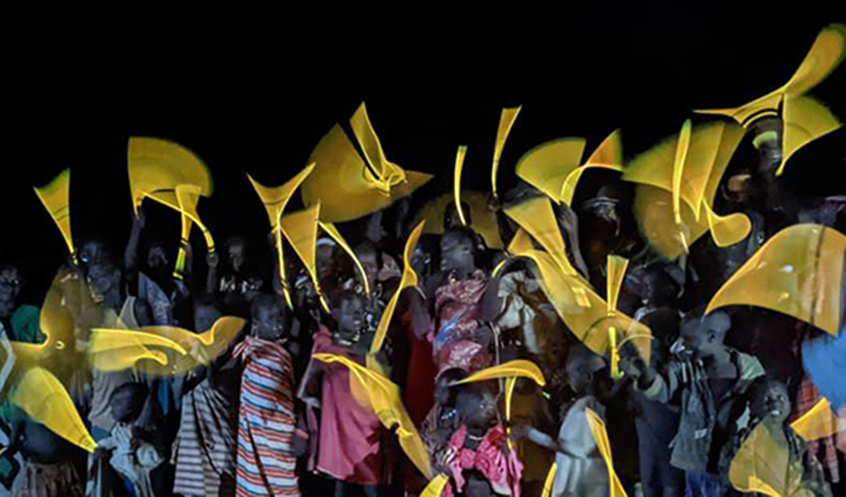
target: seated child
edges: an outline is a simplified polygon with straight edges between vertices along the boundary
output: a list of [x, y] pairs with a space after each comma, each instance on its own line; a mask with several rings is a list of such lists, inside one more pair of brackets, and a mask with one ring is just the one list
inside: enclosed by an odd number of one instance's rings
[[[791, 409], [787, 387], [782, 383], [762, 376], [756, 379], [750, 386], [747, 392], [749, 402], [745, 416], [748, 416], [748, 423], [737, 431], [730, 442], [723, 448], [720, 461], [721, 472], [727, 480], [732, 469], [732, 462], [742, 450], [743, 445], [754, 432], [775, 443], [778, 449], [757, 454], [756, 457], [766, 458], [767, 475], [755, 475], [784, 496], [809, 497], [830, 497], [832, 493], [829, 485], [824, 478], [823, 468], [814, 456], [808, 453], [808, 444], [793, 429], [787, 422]], [[786, 462], [785, 467], [779, 467], [778, 462]], [[745, 473], [739, 468], [734, 469], [740, 473]], [[747, 468], [750, 472], [754, 472], [754, 468]], [[774, 467], [779, 469], [773, 474]], [[767, 433], [759, 432], [766, 429]]]
[[100, 493], [93, 493], [99, 495], [122, 495], [123, 488], [129, 490], [129, 494], [138, 497], [154, 497], [154, 492], [149, 474], [165, 460], [156, 447], [144, 440], [142, 431], [134, 425], [141, 414], [150, 392], [146, 384], [131, 382], [122, 385], [115, 389], [110, 398], [111, 414], [116, 422], [108, 437], [98, 442], [97, 454], [102, 475], [109, 470], [102, 465], [106, 458], [116, 478], [112, 478], [107, 492], [104, 484], [106, 479], [101, 477], [94, 484]]
[[443, 449], [450, 436], [459, 426], [459, 417], [456, 404], [456, 395], [461, 387], [450, 387], [451, 384], [466, 377], [467, 373], [459, 368], [453, 368], [445, 371], [436, 378], [435, 404], [427, 416], [423, 423], [421, 434], [429, 450], [430, 455], [434, 456]]
[[[499, 421], [496, 402], [493, 395], [486, 386], [478, 383], [473, 383], [461, 387], [456, 399], [461, 425], [453, 434], [437, 459], [441, 469], [451, 477], [451, 484], [446, 487], [443, 496], [448, 497], [455, 495], [485, 495], [486, 482], [493, 494], [504, 496], [519, 497], [522, 472], [522, 465], [517, 458], [516, 452], [508, 448], [505, 429]], [[478, 478], [479, 473], [484, 479]]]
[[590, 409], [600, 416], [604, 417], [604, 408], [597, 397], [600, 387], [601, 373], [605, 367], [604, 360], [580, 344], [573, 344], [568, 352], [566, 367], [568, 385], [576, 395], [575, 401], [562, 406], [562, 423], [556, 440], [532, 427], [522, 427], [514, 433], [518, 436], [525, 436], [537, 444], [555, 451], [557, 469], [551, 494], [555, 497], [606, 497], [609, 493], [609, 482], [606, 464], [598, 452], [598, 447], [588, 424], [586, 409]]

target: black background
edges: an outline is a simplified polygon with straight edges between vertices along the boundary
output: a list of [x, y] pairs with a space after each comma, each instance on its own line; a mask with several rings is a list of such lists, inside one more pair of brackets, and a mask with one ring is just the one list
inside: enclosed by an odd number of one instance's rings
[[[93, 29], [66, 26], [39, 49], [28, 49], [32, 34], [9, 46], [3, 119], [7, 124], [0, 186], [0, 256], [21, 258], [32, 277], [27, 299], [36, 303], [66, 253], [61, 237], [32, 190], [69, 166], [72, 170], [72, 225], [76, 241], [95, 234], [107, 238], [121, 251], [128, 234], [132, 215], [126, 166], [126, 146], [129, 135], [170, 138], [196, 152], [213, 169], [215, 196], [201, 201], [200, 211], [219, 243], [233, 233], [263, 236], [267, 218], [244, 173], [268, 185], [280, 184], [302, 168], [316, 142], [337, 122], [346, 123], [362, 100], [367, 102], [369, 114], [390, 160], [406, 168], [439, 175], [423, 196], [449, 187], [457, 145], [469, 145], [464, 187], [488, 190], [491, 155], [501, 107], [524, 105], [505, 150], [500, 171], [501, 190], [513, 182], [513, 166], [522, 153], [543, 141], [563, 136], [585, 136], [590, 150], [616, 128], [622, 128], [626, 157], [677, 131], [692, 109], [738, 105], [779, 87], [791, 76], [823, 26], [846, 19], [836, 2], [805, 2], [787, 7], [776, 2], [607, 3], [575, 7], [567, 4], [525, 6], [528, 12], [517, 12], [513, 4], [487, 4], [483, 9], [435, 11], [429, 4], [397, 4], [370, 15], [351, 5], [348, 13], [330, 5], [313, 5], [315, 13], [287, 4], [273, 11], [195, 11], [184, 14], [147, 7], [106, 20]], [[845, 193], [842, 132], [794, 160], [785, 178], [802, 194]], [[846, 115], [843, 66], [817, 93], [841, 116]], [[178, 238], [178, 215], [153, 209], [148, 224], [153, 232], [175, 244]]]

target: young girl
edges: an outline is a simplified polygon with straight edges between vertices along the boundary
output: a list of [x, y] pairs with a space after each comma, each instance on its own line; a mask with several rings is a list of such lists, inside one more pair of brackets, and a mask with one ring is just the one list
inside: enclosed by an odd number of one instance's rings
[[451, 436], [445, 448], [436, 459], [442, 471], [451, 476], [451, 485], [446, 486], [443, 496], [448, 497], [455, 495], [484, 495], [485, 493], [505, 496], [520, 497], [520, 482], [523, 468], [514, 451], [508, 448], [505, 429], [498, 421], [496, 403], [493, 395], [484, 385], [473, 383], [461, 387], [456, 399], [461, 425]]
[[[317, 471], [335, 479], [335, 497], [344, 497], [349, 484], [362, 486], [366, 495], [375, 497], [382, 475], [380, 445], [381, 423], [373, 413], [360, 405], [351, 392], [349, 370], [345, 366], [334, 364], [327, 365], [312, 359], [301, 387], [300, 396], [310, 407], [320, 407], [319, 440], [316, 450], [316, 460], [312, 465]], [[333, 316], [337, 324], [337, 329], [333, 334], [323, 325], [315, 337], [313, 353], [326, 353], [342, 355], [363, 363], [368, 344], [361, 331], [366, 328], [365, 317], [366, 299], [353, 291], [342, 291], [333, 300]], [[320, 394], [310, 393], [319, 385]]]
[[[234, 355], [242, 360], [244, 370], [241, 383], [236, 482], [236, 496], [241, 497], [264, 496], [300, 496], [298, 477], [296, 473], [296, 456], [295, 439], [303, 440], [308, 435], [297, 429], [294, 402], [294, 387], [295, 383], [292, 358], [284, 346], [287, 337], [285, 307], [278, 297], [267, 295], [259, 295], [252, 302], [252, 334], [235, 348]], [[297, 448], [302, 444], [297, 440]]]

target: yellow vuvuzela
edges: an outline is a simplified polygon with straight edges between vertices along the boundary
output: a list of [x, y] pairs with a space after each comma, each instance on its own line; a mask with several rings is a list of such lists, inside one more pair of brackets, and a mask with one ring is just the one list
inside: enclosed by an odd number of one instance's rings
[[467, 226], [468, 224], [465, 217], [461, 201], [461, 179], [467, 150], [467, 146], [459, 146], [458, 149], [454, 169], [454, 179], [453, 192], [455, 207], [462, 225]]
[[[488, 195], [482, 192], [473, 190], [461, 190], [461, 201], [467, 208], [463, 214], [468, 214], [472, 221], [473, 230], [483, 238], [487, 247], [495, 249], [505, 248], [500, 236], [496, 213], [488, 207], [489, 202]], [[452, 193], [445, 193], [427, 202], [416, 214], [414, 224], [423, 221], [427, 221], [423, 234], [443, 234], [444, 230], [443, 219], [447, 206], [454, 203], [454, 192]]]
[[319, 202], [313, 206], [300, 212], [290, 214], [280, 219], [279, 228], [284, 235], [289, 241], [302, 262], [315, 287], [316, 292], [325, 311], [329, 313], [329, 308], [317, 278], [316, 263], [316, 250], [318, 226], [321, 205]]
[[601, 455], [606, 464], [609, 480], [610, 497], [627, 497], [625, 490], [614, 469], [612, 453], [605, 424], [601, 417], [591, 409], [586, 408], [585, 412], [591, 432]]
[[341, 127], [337, 124], [320, 141], [313, 151], [309, 161], [316, 163], [316, 167], [302, 185], [301, 192], [304, 204], [309, 206], [321, 201], [321, 221], [335, 223], [353, 220], [388, 207], [397, 200], [406, 197], [433, 178], [428, 174], [404, 170], [397, 165], [387, 160], [367, 114], [363, 103], [350, 121], [353, 132], [364, 154], [364, 159], [359, 154]]
[[834, 413], [828, 400], [823, 397], [813, 408], [794, 421], [790, 425], [798, 435], [809, 442], [832, 436], [841, 431], [840, 422], [836, 414]]
[[497, 177], [501, 156], [506, 142], [513, 126], [522, 108], [523, 107], [519, 106], [514, 108], [503, 108], [501, 114], [495, 144], [491, 173], [492, 194], [496, 197], [498, 196], [497, 185]]

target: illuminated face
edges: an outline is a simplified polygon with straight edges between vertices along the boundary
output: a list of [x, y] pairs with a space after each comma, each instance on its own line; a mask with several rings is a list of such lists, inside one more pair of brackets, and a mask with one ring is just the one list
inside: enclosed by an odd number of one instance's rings
[[766, 387], [757, 389], [750, 403], [750, 410], [753, 417], [757, 419], [763, 419], [769, 415], [775, 421], [782, 423], [786, 421], [790, 413], [791, 408], [788, 393], [786, 387], [782, 383], [775, 381], [768, 381]]
[[441, 241], [441, 270], [448, 273], [450, 272], [469, 273], [474, 269], [474, 250], [470, 241], [459, 237], [444, 237]]
[[479, 391], [459, 396], [458, 408], [464, 422], [470, 427], [481, 429], [489, 428], [495, 425], [497, 420], [497, 408], [494, 396], [487, 389], [479, 389]]
[[23, 285], [22, 279], [17, 268], [7, 268], [0, 272], [0, 302], [5, 302], [12, 303], [16, 302], [18, 296]]
[[284, 308], [279, 304], [263, 305], [257, 309], [255, 316], [253, 316], [253, 328], [257, 337], [268, 341], [276, 341], [284, 337], [285, 333], [285, 319]]
[[359, 255], [359, 259], [364, 269], [370, 283], [374, 284], [378, 276], [380, 270], [377, 255], [373, 253], [364, 253]]

